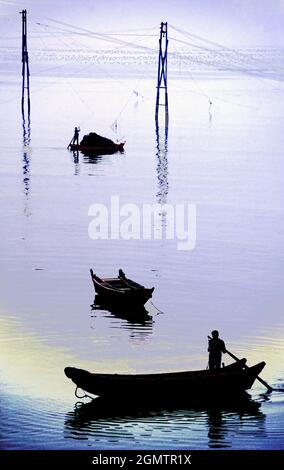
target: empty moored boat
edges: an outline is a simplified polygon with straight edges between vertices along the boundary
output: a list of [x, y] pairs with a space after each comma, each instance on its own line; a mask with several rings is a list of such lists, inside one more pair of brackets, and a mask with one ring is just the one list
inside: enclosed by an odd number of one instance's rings
[[216, 371], [211, 371], [207, 370], [165, 373], [145, 374], [111, 374], [91, 373], [85, 370], [72, 367], [65, 367], [65, 375], [72, 380], [77, 387], [91, 394], [103, 397], [109, 397], [113, 396], [128, 400], [164, 398], [185, 398], [203, 397], [206, 401], [215, 396], [224, 395], [238, 395], [251, 388], [255, 380], [265, 366], [265, 362], [261, 362], [251, 367], [245, 366], [246, 359], [244, 359]]
[[147, 288], [127, 278], [121, 269], [119, 270], [119, 274], [117, 278], [101, 278], [95, 274], [91, 268], [91, 276], [96, 293], [107, 303], [115, 305], [134, 306], [143, 306], [152, 296], [154, 288]]

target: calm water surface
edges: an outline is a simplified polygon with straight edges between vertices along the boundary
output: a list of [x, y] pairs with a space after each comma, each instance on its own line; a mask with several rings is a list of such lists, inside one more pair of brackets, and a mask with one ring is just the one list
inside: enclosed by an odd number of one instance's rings
[[[162, 125], [157, 136], [153, 118], [155, 79], [122, 77], [118, 80], [71, 76], [67, 78], [35, 76], [32, 80], [32, 109], [30, 125], [21, 121], [18, 77], [4, 72], [0, 76], [1, 125], [0, 204], [1, 216], [0, 327], [0, 446], [5, 449], [80, 449], [141, 448], [206, 449], [210, 448], [249, 449], [283, 449], [284, 395], [277, 391], [268, 397], [259, 383], [253, 387], [253, 401], [243, 405], [206, 409], [189, 405], [180, 409], [126, 410], [98, 404], [92, 407], [77, 405], [73, 385], [63, 374], [63, 368], [69, 365], [102, 372], [148, 372], [199, 369], [207, 366], [207, 334], [218, 328], [229, 349], [252, 364], [264, 360], [268, 363], [262, 377], [277, 388], [284, 385], [284, 349], [283, 294], [284, 260], [282, 242], [284, 226], [283, 153], [284, 90], [281, 82], [252, 77], [215, 75], [190, 81], [176, 77], [170, 84], [170, 123], [167, 143]], [[177, 251], [177, 240], [91, 240], [88, 235], [89, 207], [96, 202], [110, 207], [110, 196], [119, 196], [121, 203], [141, 204], [158, 202], [197, 204], [197, 240], [195, 250]], [[91, 310], [94, 294], [89, 275], [91, 266], [99, 275], [114, 275], [120, 267], [133, 279], [155, 289], [153, 304], [148, 303], [149, 318], [144, 322], [132, 322], [103, 310]], [[111, 138], [126, 139], [125, 153], [93, 159], [80, 155], [78, 160], [66, 150], [76, 124], [80, 124], [83, 134], [94, 130]], [[162, 212], [153, 227], [159, 232], [165, 223]], [[116, 134], [110, 127], [116, 118], [118, 126]], [[214, 104], [209, 110], [208, 96]]]

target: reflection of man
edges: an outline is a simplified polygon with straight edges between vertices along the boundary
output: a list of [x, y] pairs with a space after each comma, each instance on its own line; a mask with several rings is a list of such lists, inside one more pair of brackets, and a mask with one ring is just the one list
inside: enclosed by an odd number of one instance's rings
[[224, 341], [219, 338], [219, 333], [217, 330], [213, 330], [215, 331], [212, 331], [212, 338], [209, 339], [208, 349], [209, 355], [209, 370], [217, 370], [221, 368], [221, 365], [222, 353], [226, 353], [226, 349]]
[[75, 127], [74, 134], [72, 141], [72, 145], [73, 144], [79, 145], [79, 136], [80, 128]]
[[213, 448], [224, 447], [224, 444], [226, 444], [226, 427], [223, 426], [223, 421], [222, 417], [223, 411], [221, 407], [216, 406], [207, 410], [208, 418], [208, 444], [209, 448]]

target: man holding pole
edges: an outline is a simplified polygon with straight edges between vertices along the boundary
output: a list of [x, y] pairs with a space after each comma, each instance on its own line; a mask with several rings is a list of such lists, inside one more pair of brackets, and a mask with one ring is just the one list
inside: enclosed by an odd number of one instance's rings
[[79, 145], [79, 135], [80, 129], [79, 127], [75, 127], [74, 134], [73, 138], [71, 143], [74, 144]]
[[68, 149], [69, 149], [71, 145], [79, 145], [79, 137], [80, 127], [78, 127], [76, 126], [74, 130], [74, 134], [67, 148]]
[[218, 370], [222, 367], [221, 366], [222, 353], [226, 353], [226, 349], [224, 341], [219, 338], [219, 333], [217, 330], [213, 330], [212, 333], [212, 338], [209, 338], [208, 348], [209, 356], [209, 370]]
[[[208, 343], [209, 361], [209, 370], [220, 370], [221, 366], [222, 353], [227, 353], [231, 357], [237, 362], [241, 362], [241, 360], [232, 353], [226, 349], [224, 341], [219, 338], [219, 332], [216, 330], [212, 330], [212, 337], [208, 336], [209, 344]], [[279, 390], [270, 386], [268, 383], [258, 376], [257, 375], [257, 380], [264, 385], [267, 389], [270, 394], [274, 390]], [[249, 367], [244, 363], [242, 363], [242, 368], [249, 369]], [[265, 363], [263, 363], [264, 368]]]

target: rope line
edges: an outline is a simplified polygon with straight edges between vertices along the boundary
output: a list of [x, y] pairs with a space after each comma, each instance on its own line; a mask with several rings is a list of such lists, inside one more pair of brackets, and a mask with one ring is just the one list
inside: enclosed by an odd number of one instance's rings
[[80, 396], [79, 394], [78, 396], [78, 390], [81, 388], [77, 386], [76, 385], [75, 393], [74, 391], [76, 398], [82, 399], [84, 398], [88, 398], [93, 399], [93, 397], [89, 396], [91, 395], [86, 394], [84, 390], [82, 388], [81, 390], [83, 391], [84, 395]]

